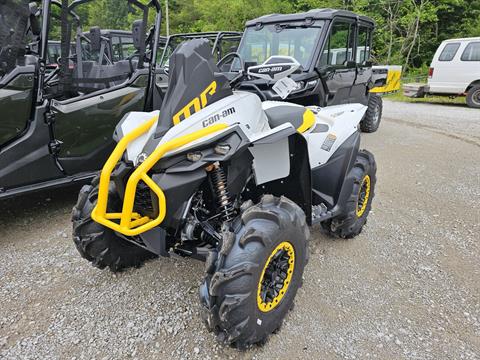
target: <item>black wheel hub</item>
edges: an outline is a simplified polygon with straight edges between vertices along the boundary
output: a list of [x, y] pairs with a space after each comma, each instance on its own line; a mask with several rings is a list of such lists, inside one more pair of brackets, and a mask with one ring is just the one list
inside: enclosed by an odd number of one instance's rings
[[266, 312], [271, 310], [277, 306], [285, 295], [292, 277], [294, 264], [294, 250], [291, 244], [285, 241], [274, 249], [266, 263], [260, 281], [258, 291], [258, 301], [259, 307], [262, 311]]

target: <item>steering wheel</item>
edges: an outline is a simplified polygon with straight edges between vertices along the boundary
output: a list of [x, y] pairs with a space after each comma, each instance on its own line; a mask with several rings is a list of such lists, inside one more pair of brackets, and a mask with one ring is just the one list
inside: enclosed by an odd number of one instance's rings
[[226, 54], [224, 57], [217, 62], [217, 67], [220, 68], [225, 62], [231, 58], [235, 58], [239, 59], [242, 71], [243, 69], [244, 71], [244, 62], [241, 56], [238, 52], [233, 52]]
[[239, 83], [245, 78], [246, 74], [244, 67], [245, 67], [243, 58], [241, 56], [238, 52], [231, 52], [226, 55], [217, 63], [217, 67], [219, 68], [226, 63], [229, 59], [233, 58], [237, 58], [239, 60], [240, 64], [240, 70], [238, 74], [231, 80], [230, 81], [230, 86], [234, 89], [237, 85]]

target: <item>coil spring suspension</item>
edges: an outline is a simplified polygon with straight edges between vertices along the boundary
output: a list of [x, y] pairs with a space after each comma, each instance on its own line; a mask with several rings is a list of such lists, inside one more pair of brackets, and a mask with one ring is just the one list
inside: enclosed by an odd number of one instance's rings
[[218, 205], [222, 214], [222, 221], [229, 222], [233, 220], [235, 214], [234, 207], [229, 195], [227, 188], [227, 178], [225, 173], [223, 169], [222, 169], [217, 162], [212, 173], [212, 178], [217, 198]]

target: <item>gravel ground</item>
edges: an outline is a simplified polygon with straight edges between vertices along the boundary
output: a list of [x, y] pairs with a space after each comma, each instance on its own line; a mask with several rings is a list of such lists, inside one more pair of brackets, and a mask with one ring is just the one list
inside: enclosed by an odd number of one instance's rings
[[213, 335], [206, 331], [199, 317], [197, 293], [204, 265], [193, 260], [172, 258], [149, 262], [142, 268], [115, 275], [95, 269], [78, 255], [71, 240], [70, 214], [78, 189], [66, 189], [0, 202], [0, 359], [157, 359], [161, 358], [206, 359], [357, 359], [480, 359], [480, 111], [459, 107], [385, 102], [384, 120], [378, 133], [364, 135], [362, 146], [375, 153], [378, 164], [378, 179], [374, 208], [364, 232], [356, 239], [347, 241], [330, 239], [314, 229], [312, 233], [310, 262], [306, 269], [304, 285], [297, 295], [296, 305], [278, 334], [270, 337], [266, 345], [243, 352], [217, 344]]

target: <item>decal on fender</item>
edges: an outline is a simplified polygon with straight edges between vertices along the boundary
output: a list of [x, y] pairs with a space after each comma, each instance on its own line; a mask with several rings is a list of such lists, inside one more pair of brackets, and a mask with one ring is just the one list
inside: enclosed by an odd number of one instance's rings
[[208, 118], [202, 121], [202, 123], [203, 127], [207, 127], [228, 116], [235, 113], [236, 111], [234, 107], [232, 107], [227, 109], [226, 109], [221, 112], [211, 116]]
[[331, 133], [329, 134], [328, 134], [321, 147], [321, 149], [326, 151], [329, 152], [333, 146], [337, 138], [335, 134]]

